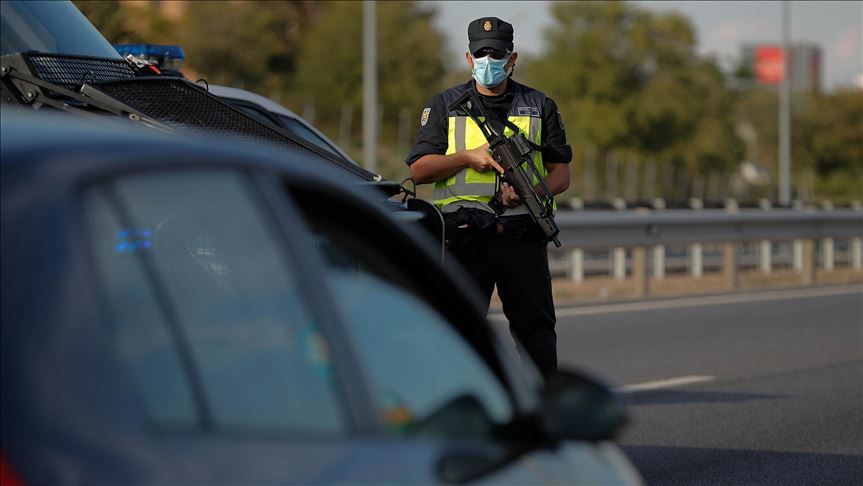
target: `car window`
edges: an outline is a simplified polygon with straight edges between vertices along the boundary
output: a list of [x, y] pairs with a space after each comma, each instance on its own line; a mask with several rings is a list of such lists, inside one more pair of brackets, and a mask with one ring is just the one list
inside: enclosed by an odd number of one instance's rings
[[281, 115], [277, 115], [283, 126], [285, 128], [292, 133], [339, 157], [343, 157], [328, 142], [307, 127], [300, 121], [293, 118]]
[[275, 121], [272, 118], [262, 111], [258, 109], [243, 103], [232, 102], [233, 106], [239, 109], [245, 113], [251, 116], [264, 123], [271, 125], [276, 125]]
[[374, 238], [388, 236], [342, 232], [337, 218], [323, 218], [317, 213], [305, 213], [315, 236], [314, 243], [328, 264], [328, 279], [336, 296], [336, 304], [344, 319], [361, 361], [365, 364], [380, 415], [391, 433], [398, 435], [450, 438], [492, 438], [496, 426], [505, 424], [513, 418], [513, 410], [505, 388], [470, 345], [439, 312], [412, 291], [417, 277], [389, 263], [389, 257], [377, 249]]
[[[293, 118], [282, 115], [268, 113], [243, 101], [236, 100], [229, 98], [224, 98], [225, 101], [230, 103], [237, 108], [260, 121], [268, 124], [277, 126], [302, 139], [308, 141], [332, 154], [341, 158], [344, 157], [334, 149], [332, 145], [306, 126], [301, 122]], [[277, 118], [278, 122], [272, 118], [273, 115]]]
[[[151, 419], [158, 425], [205, 426], [220, 429], [300, 430], [333, 434], [344, 428], [334, 384], [327, 344], [302, 298], [297, 277], [268, 228], [250, 194], [248, 180], [228, 172], [213, 171], [138, 175], [117, 180], [109, 187], [88, 191], [84, 203], [95, 255], [117, 328], [118, 347], [138, 385]], [[164, 298], [160, 302], [151, 285], [151, 275]]]

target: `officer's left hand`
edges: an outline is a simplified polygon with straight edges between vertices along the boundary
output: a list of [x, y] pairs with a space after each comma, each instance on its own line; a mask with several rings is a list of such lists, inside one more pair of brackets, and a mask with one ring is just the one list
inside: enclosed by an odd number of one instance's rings
[[509, 183], [504, 182], [501, 186], [502, 196], [504, 206], [508, 208], [512, 208], [516, 207], [522, 203], [520, 198], [513, 187], [508, 184]]

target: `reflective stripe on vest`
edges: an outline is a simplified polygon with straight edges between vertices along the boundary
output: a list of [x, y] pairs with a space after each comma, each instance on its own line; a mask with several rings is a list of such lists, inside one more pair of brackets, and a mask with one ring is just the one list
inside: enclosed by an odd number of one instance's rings
[[[445, 180], [436, 182], [433, 191], [434, 202], [445, 212], [452, 212], [461, 207], [479, 208], [492, 211], [488, 204], [497, 189], [496, 171], [479, 172], [468, 167]], [[488, 143], [477, 124], [467, 116], [450, 116], [448, 120], [448, 144], [446, 155], [475, 148]], [[526, 116], [509, 116], [508, 120], [514, 125], [530, 140], [539, 145], [541, 138], [541, 118]], [[533, 162], [539, 173], [545, 178], [547, 172], [542, 162], [541, 151], [533, 151]], [[526, 208], [522, 205], [504, 212], [507, 215], [527, 214]], [[508, 125], [503, 134], [508, 137], [514, 133]], [[538, 179], [534, 176], [534, 184], [538, 184]]]

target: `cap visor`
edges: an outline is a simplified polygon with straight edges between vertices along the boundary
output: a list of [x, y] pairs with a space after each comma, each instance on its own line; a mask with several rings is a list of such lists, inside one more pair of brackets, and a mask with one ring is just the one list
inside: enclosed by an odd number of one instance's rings
[[469, 43], [469, 49], [472, 54], [483, 48], [491, 48], [499, 51], [506, 52], [512, 50], [513, 44], [509, 42], [497, 39], [481, 39]]

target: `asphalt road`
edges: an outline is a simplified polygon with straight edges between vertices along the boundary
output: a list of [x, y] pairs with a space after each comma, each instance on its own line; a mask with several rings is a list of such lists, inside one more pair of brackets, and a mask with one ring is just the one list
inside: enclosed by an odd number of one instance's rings
[[778, 291], [612, 305], [557, 309], [560, 364], [585, 369], [618, 388], [630, 406], [631, 424], [619, 442], [649, 485], [771, 484], [782, 485], [813, 484], [822, 485], [863, 484], [863, 285]]

